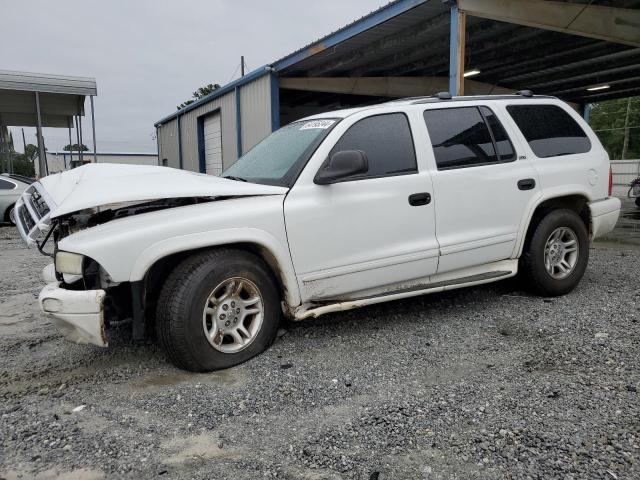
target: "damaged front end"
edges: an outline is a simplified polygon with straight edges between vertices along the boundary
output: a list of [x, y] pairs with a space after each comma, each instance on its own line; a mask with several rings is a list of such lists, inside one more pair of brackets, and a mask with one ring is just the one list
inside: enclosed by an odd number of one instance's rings
[[114, 282], [106, 271], [92, 258], [79, 254], [58, 250], [58, 243], [67, 236], [114, 220], [156, 211], [218, 200], [220, 198], [173, 198], [150, 201], [104, 205], [98, 208], [91, 208], [51, 219], [51, 214], [56, 208], [55, 202], [47, 194], [40, 184], [36, 183], [25, 192], [16, 206], [16, 225], [24, 241], [30, 246], [36, 246], [41, 253], [54, 258], [54, 263], [44, 268], [43, 275], [46, 285], [38, 296], [41, 309], [68, 340], [81, 344], [91, 344], [103, 347], [108, 347], [106, 329], [113, 323], [133, 320], [134, 339], [141, 339], [146, 336], [144, 315], [142, 311], [141, 282]]

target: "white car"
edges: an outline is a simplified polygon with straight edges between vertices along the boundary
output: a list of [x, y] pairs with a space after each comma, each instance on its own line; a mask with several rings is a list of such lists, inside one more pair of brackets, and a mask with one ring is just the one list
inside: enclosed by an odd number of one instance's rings
[[93, 164], [44, 178], [27, 190], [17, 205], [18, 227], [25, 241], [47, 251], [46, 239], [54, 239], [55, 264], [44, 269], [48, 284], [40, 295], [41, 310], [73, 340], [107, 346], [105, 328], [115, 319], [132, 319], [134, 339], [155, 333], [175, 366], [194, 371], [207, 371], [234, 366], [265, 350], [274, 339], [282, 316], [297, 320], [370, 304], [501, 280], [521, 273], [538, 293], [547, 296], [567, 294], [578, 284], [587, 266], [590, 240], [611, 231], [618, 219], [621, 202], [611, 196], [610, 160], [595, 134], [578, 114], [559, 99], [525, 94], [483, 97], [453, 97], [443, 94], [321, 114], [291, 123], [270, 135], [225, 171], [221, 178], [163, 167]]
[[0, 177], [0, 223], [8, 223], [15, 224], [14, 217], [14, 207], [16, 202], [24, 192], [31, 182], [28, 178], [16, 175], [2, 174]]

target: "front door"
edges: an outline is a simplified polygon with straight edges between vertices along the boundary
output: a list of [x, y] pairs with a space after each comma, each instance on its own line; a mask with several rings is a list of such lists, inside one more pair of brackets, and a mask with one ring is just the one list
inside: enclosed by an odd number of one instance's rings
[[441, 251], [438, 274], [459, 269], [512, 258], [520, 226], [532, 198], [539, 193], [538, 177], [529, 159], [518, 157], [518, 153], [494, 111], [487, 106], [465, 106], [461, 107], [430, 109], [423, 112], [432, 147], [436, 169], [433, 174], [435, 211], [437, 222], [437, 236]]
[[304, 301], [312, 300], [356, 298], [384, 293], [416, 283], [434, 273], [437, 269], [438, 257], [433, 203], [429, 201], [432, 187], [430, 176], [425, 168], [419, 168], [408, 118], [403, 112], [369, 116], [355, 121], [348, 118], [342, 122], [354, 122], [337, 141], [329, 153], [347, 150], [360, 150], [366, 153], [369, 165], [369, 172], [329, 185], [317, 185], [311, 180], [318, 166], [312, 160], [286, 198], [284, 207], [286, 226], [292, 258]]

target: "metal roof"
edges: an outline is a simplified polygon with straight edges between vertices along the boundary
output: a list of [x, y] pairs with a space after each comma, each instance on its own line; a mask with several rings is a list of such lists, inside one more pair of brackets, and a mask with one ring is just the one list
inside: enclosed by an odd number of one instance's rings
[[[466, 65], [468, 69], [476, 68], [482, 71], [473, 80], [517, 91], [531, 89], [537, 94], [553, 95], [574, 103], [585, 103], [614, 98], [640, 95], [640, 48], [576, 35], [467, 16]], [[265, 74], [274, 71], [279, 77], [355, 77], [420, 76], [449, 77], [449, 47], [450, 3], [442, 0], [396, 0], [268, 65], [259, 68], [157, 122], [156, 127]], [[613, 5], [620, 8], [640, 8], [640, 0], [566, 0], [573, 3], [589, 5]], [[608, 84], [608, 90], [590, 92], [585, 88]]]
[[38, 92], [40, 99], [42, 126], [47, 127], [68, 127], [72, 121], [73, 115], [84, 115], [84, 101], [86, 95], [97, 95], [96, 79], [85, 77], [75, 77], [0, 70], [0, 124], [10, 126], [36, 126], [37, 122], [36, 117], [35, 92]]
[[54, 75], [12, 71], [0, 70], [0, 89], [9, 90], [55, 93], [74, 95], [94, 96], [97, 95], [97, 86], [95, 78]]
[[[640, 49], [632, 46], [554, 31], [467, 16], [466, 66], [482, 71], [474, 80], [515, 90], [532, 89], [535, 93], [556, 95], [567, 101], [578, 102], [591, 102], [612, 98], [640, 95]], [[397, 0], [358, 20], [275, 62], [273, 66], [280, 76], [295, 77], [449, 76], [449, 6], [439, 0]], [[640, 8], [640, 1], [630, 0], [591, 2], [585, 0], [572, 3], [615, 5], [619, 8]], [[590, 92], [587, 88], [606, 84], [610, 87], [606, 90]]]

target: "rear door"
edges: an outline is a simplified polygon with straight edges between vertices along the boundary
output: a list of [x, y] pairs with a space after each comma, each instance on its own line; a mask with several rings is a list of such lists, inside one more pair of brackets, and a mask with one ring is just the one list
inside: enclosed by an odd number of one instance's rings
[[[388, 292], [428, 281], [428, 277], [436, 272], [438, 260], [438, 247], [435, 235], [434, 207], [430, 200], [432, 189], [430, 175], [426, 168], [424, 144], [416, 145], [411, 131], [409, 117], [405, 112], [371, 115], [357, 114], [342, 121], [318, 149], [287, 196], [284, 207], [287, 232], [291, 254], [304, 301], [312, 300], [356, 298]], [[316, 185], [313, 178], [325, 159], [337, 151], [361, 150], [368, 156], [369, 172], [329, 185]], [[416, 111], [412, 122], [421, 121]]]
[[440, 273], [511, 258], [513, 254], [520, 225], [529, 203], [539, 190], [537, 174], [527, 157], [520, 158], [518, 145], [514, 143], [496, 114], [499, 105], [462, 105], [453, 107], [424, 110], [423, 115], [431, 143], [434, 163], [433, 173], [436, 228], [441, 255], [438, 269]]

